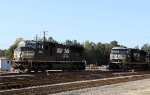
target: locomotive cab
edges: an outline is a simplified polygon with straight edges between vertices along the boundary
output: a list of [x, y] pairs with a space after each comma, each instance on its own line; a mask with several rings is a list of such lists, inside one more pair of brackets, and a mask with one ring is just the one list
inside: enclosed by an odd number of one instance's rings
[[11, 66], [15, 69], [13, 70], [17, 69], [22, 73], [27, 71], [26, 67], [28, 67], [29, 63], [28, 65], [28, 61], [35, 59], [34, 58], [36, 45], [35, 42], [29, 41], [21, 41], [18, 45], [18, 46], [14, 51], [13, 65]]
[[149, 58], [146, 52], [142, 50], [129, 48], [119, 47], [116, 47], [112, 48], [110, 55], [110, 64], [109, 68], [113, 70], [124, 70], [122, 71], [127, 70], [135, 69], [140, 70], [147, 70], [149, 66]]
[[127, 61], [128, 54], [129, 52], [127, 48], [123, 47], [115, 47], [113, 48], [112, 49], [110, 55], [110, 62], [109, 66], [110, 64], [109, 68], [112, 69], [121, 69], [123, 66]]
[[34, 42], [21, 41], [18, 46], [14, 51], [14, 60], [18, 61], [21, 60], [25, 60], [32, 59], [34, 57], [36, 45]]

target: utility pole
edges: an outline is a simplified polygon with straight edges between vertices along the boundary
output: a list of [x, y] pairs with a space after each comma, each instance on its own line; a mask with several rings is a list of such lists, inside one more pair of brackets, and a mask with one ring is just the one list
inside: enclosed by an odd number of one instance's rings
[[44, 43], [45, 41], [45, 31], [43, 31], [44, 33]]
[[48, 31], [43, 31], [44, 35], [43, 40], [45, 43], [46, 39], [46, 32]]
[[37, 44], [38, 37], [36, 34], [36, 40], [35, 38], [36, 42]]
[[37, 51], [38, 53], [37, 46], [38, 40], [38, 36], [37, 34], [35, 39], [36, 41], [35, 45], [36, 43], [35, 50], [35, 63], [37, 60], [37, 53], [38, 55]]

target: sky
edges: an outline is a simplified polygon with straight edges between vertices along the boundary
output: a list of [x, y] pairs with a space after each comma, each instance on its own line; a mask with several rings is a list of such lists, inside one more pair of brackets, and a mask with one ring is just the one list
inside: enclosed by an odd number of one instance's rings
[[126, 46], [130, 48], [133, 48], [138, 45], [140, 47], [150, 42], [150, 0], [0, 0], [0, 49], [7, 49], [14, 43], [16, 39], [21, 37], [27, 40], [33, 40], [36, 34], [37, 36], [42, 37], [44, 31], [48, 31], [46, 37], [52, 36], [56, 40], [60, 42], [64, 42], [66, 40], [76, 40], [82, 43], [88, 40], [96, 43], [99, 42], [105, 43], [109, 43], [114, 40], [118, 41], [119, 44]]

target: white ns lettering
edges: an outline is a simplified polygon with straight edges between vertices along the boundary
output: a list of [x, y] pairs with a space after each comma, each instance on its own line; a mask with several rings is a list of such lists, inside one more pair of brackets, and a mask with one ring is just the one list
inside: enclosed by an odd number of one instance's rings
[[70, 52], [70, 50], [68, 49], [64, 49], [64, 53], [69, 54]]

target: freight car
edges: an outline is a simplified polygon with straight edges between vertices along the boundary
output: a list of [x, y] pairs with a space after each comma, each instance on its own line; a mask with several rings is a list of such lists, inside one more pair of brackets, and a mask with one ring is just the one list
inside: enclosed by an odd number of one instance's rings
[[146, 52], [142, 50], [136, 49], [127, 48], [123, 47], [116, 47], [112, 48], [110, 55], [110, 58], [109, 69], [114, 70], [120, 71], [121, 69], [121, 71], [133, 69], [144, 70], [148, 70], [150, 66], [150, 62], [149, 60], [150, 58], [149, 53]]
[[27, 41], [21, 41], [18, 46], [14, 51], [13, 68], [19, 70], [19, 72], [29, 72], [32, 70], [36, 72], [38, 71], [55, 70], [85, 70], [85, 66], [84, 55], [83, 53], [84, 49], [82, 46], [70, 45], [65, 45], [51, 42], [47, 42]]

